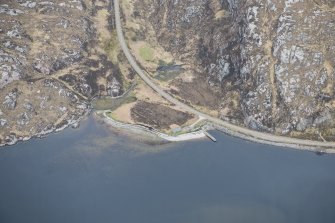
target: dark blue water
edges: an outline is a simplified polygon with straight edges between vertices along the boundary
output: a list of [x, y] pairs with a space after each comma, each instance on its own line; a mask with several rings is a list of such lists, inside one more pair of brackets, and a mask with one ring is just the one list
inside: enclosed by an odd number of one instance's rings
[[81, 125], [80, 129], [70, 129], [42, 140], [35, 140], [0, 150], [0, 223], [142, 223], [278, 223], [335, 223], [335, 156], [329, 155], [318, 156], [309, 152], [280, 149], [275, 147], [251, 143], [217, 133], [213, 133], [219, 142], [215, 143], [206, 140], [168, 145], [150, 145], [137, 141], [133, 141], [124, 136], [113, 134], [104, 127], [90, 119]]

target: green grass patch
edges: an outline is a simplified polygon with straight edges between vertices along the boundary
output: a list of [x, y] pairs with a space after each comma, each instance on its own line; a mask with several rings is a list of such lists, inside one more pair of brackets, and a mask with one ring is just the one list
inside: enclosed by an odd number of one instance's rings
[[194, 129], [200, 129], [206, 125], [207, 124], [207, 120], [202, 120], [200, 121], [194, 125]]
[[115, 115], [111, 112], [106, 112], [107, 117], [108, 117], [116, 121], [117, 121], [117, 119]]
[[170, 136], [174, 136], [176, 137], [181, 135], [184, 134], [195, 132], [201, 130], [201, 128], [192, 128], [194, 129], [185, 130], [183, 129], [179, 131], [175, 132], [170, 132], [169, 134]]
[[151, 48], [147, 46], [143, 46], [145, 47], [141, 47], [139, 50], [139, 53], [141, 58], [147, 61], [153, 61], [154, 57], [154, 50]]
[[121, 105], [131, 103], [137, 101], [137, 98], [132, 94], [128, 95], [130, 96], [126, 96], [122, 98], [108, 98], [97, 99], [92, 102], [94, 109], [99, 110], [115, 110], [121, 106]]

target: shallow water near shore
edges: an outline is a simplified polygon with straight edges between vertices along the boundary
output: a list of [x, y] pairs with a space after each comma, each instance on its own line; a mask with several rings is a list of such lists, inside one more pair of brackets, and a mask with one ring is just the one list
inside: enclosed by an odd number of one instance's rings
[[300, 223], [335, 223], [335, 155], [325, 155], [319, 156], [313, 153], [257, 144], [230, 137], [217, 132], [210, 132], [218, 139], [217, 143], [205, 140], [159, 145], [133, 140], [126, 136], [112, 131], [90, 118], [81, 123], [80, 129], [68, 129], [60, 133], [51, 135], [43, 139], [37, 139], [0, 149], [0, 223], [33, 223], [37, 222], [60, 223], [92, 222], [101, 223], [107, 222], [124, 223], [215, 223], [219, 222], [250, 223]]

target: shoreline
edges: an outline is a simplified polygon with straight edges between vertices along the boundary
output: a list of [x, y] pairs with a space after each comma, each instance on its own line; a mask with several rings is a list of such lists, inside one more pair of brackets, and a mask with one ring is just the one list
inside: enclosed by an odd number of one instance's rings
[[250, 136], [237, 132], [235, 132], [217, 124], [210, 123], [212, 124], [209, 125], [213, 125], [213, 129], [214, 129], [220, 132], [228, 135], [234, 137], [251, 142], [268, 145], [276, 146], [281, 148], [282, 149], [292, 149], [302, 151], [306, 151], [315, 153], [326, 154], [335, 154], [335, 148], [325, 148], [321, 146], [321, 147], [310, 146], [295, 144], [286, 143], [282, 142], [277, 142], [269, 140], [261, 139]]
[[130, 124], [117, 121], [112, 118], [107, 116], [105, 113], [109, 111], [104, 110], [102, 111], [95, 111], [95, 112], [98, 116], [102, 115], [105, 122], [115, 128], [126, 130], [128, 130], [135, 133], [135, 134], [141, 132], [145, 132], [158, 137], [163, 140], [171, 142], [179, 142], [192, 140], [199, 139], [203, 139], [207, 137], [203, 130], [202, 129], [200, 130], [192, 131], [175, 136], [168, 135], [148, 126], [136, 124]]
[[[335, 148], [328, 148], [308, 146], [274, 142], [269, 140], [258, 139], [238, 132], [235, 132], [217, 124], [210, 122], [204, 125], [205, 130], [199, 130], [194, 132], [182, 134], [178, 136], [170, 136], [166, 134], [161, 133], [157, 130], [153, 129], [149, 129], [149, 127], [133, 124], [128, 124], [117, 121], [109, 117], [105, 113], [108, 111], [101, 111], [96, 114], [103, 114], [103, 117], [101, 117], [105, 122], [113, 127], [117, 128], [121, 128], [125, 130], [128, 130], [135, 134], [142, 134], [139, 132], [145, 132], [157, 136], [163, 140], [174, 142], [188, 141], [197, 139], [201, 139], [207, 136], [203, 132], [207, 130], [216, 130], [229, 136], [234, 137], [245, 140], [251, 142], [281, 147], [283, 149], [293, 149], [302, 151], [306, 151], [323, 154], [335, 154]], [[196, 134], [201, 132], [203, 134]]]
[[209, 130], [216, 130], [229, 136], [234, 137], [256, 143], [264, 144], [281, 147], [280, 149], [293, 149], [297, 150], [323, 154], [335, 154], [335, 148], [328, 148], [302, 145], [276, 142], [269, 140], [260, 139], [237, 132], [231, 130], [219, 125], [209, 121], [203, 126], [204, 130], [200, 130], [175, 136], [170, 136], [166, 134], [162, 133], [157, 130], [144, 125], [130, 124], [119, 122], [109, 117], [104, 113], [108, 111], [95, 111], [89, 110], [82, 116], [75, 120], [68, 120], [67, 124], [59, 128], [52, 128], [48, 130], [43, 131], [39, 133], [29, 137], [20, 137], [18, 138], [14, 137], [11, 141], [4, 143], [0, 144], [0, 149], [4, 149], [7, 147], [9, 147], [21, 142], [29, 141], [31, 139], [41, 139], [53, 133], [57, 133], [69, 127], [77, 128], [81, 121], [86, 118], [92, 113], [99, 118], [104, 122], [109, 125], [117, 129], [128, 130], [133, 135], [145, 135], [149, 137], [156, 137], [163, 141], [172, 142], [176, 142], [189, 141], [199, 139], [204, 139], [207, 137], [204, 133], [204, 131]]
[[8, 142], [2, 143], [0, 143], [0, 149], [12, 146], [17, 144], [21, 142], [25, 142], [30, 140], [33, 139], [41, 139], [46, 137], [51, 134], [60, 132], [70, 127], [74, 128], [78, 128], [80, 124], [80, 123], [83, 119], [87, 118], [92, 111], [92, 109], [88, 109], [82, 116], [80, 116], [76, 119], [69, 119], [66, 124], [58, 128], [53, 126], [53, 127], [49, 129], [43, 130], [40, 132], [30, 136], [21, 137], [23, 136], [18, 137], [14, 134], [12, 135], [10, 139], [8, 139]]

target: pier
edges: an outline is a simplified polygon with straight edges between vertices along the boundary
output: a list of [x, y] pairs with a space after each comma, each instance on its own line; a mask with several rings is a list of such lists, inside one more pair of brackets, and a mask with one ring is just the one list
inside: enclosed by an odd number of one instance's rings
[[217, 141], [214, 136], [213, 136], [209, 133], [207, 131], [203, 131], [206, 136], [214, 142], [218, 142]]

